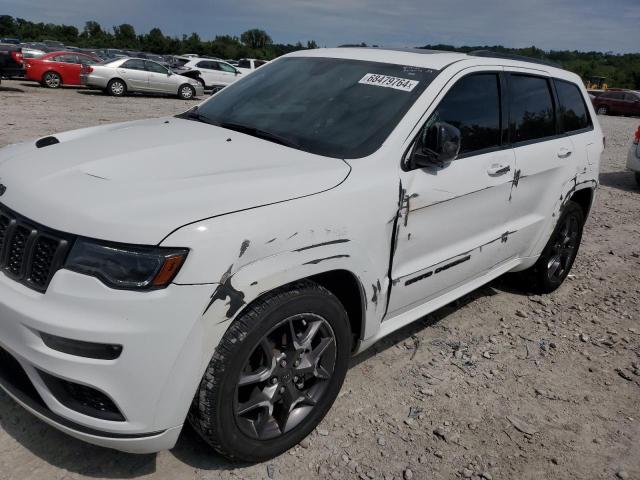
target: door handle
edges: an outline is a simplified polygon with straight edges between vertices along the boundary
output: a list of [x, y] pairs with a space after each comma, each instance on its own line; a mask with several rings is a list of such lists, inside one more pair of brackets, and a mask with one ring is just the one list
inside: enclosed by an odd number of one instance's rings
[[558, 151], [557, 156], [560, 158], [568, 158], [570, 155], [571, 157], [572, 152], [570, 149], [566, 148], [562, 148]]
[[487, 171], [488, 175], [495, 176], [502, 175], [511, 171], [511, 166], [509, 165], [497, 164], [493, 164]]

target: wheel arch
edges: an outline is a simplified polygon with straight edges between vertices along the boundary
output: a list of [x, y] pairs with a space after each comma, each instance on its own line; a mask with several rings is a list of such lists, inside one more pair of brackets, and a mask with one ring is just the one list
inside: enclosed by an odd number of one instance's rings
[[583, 212], [585, 219], [587, 218], [590, 212], [592, 207], [595, 194], [595, 189], [591, 187], [587, 186], [585, 188], [577, 189], [568, 199], [578, 204], [581, 208]]
[[64, 85], [64, 79], [62, 74], [54, 68], [50, 67], [42, 73], [41, 78], [42, 82], [46, 81], [44, 79], [47, 74], [51, 73], [55, 73], [60, 79], [60, 85]]

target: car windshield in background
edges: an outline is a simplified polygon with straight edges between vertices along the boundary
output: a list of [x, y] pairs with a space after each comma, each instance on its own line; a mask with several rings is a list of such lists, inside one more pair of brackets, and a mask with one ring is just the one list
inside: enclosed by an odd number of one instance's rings
[[436, 75], [437, 71], [418, 67], [363, 61], [326, 58], [297, 57], [278, 60], [262, 67], [242, 81], [228, 87], [213, 98], [199, 107], [196, 114], [189, 117], [295, 147], [311, 153], [337, 158], [361, 158], [371, 154], [377, 150]]

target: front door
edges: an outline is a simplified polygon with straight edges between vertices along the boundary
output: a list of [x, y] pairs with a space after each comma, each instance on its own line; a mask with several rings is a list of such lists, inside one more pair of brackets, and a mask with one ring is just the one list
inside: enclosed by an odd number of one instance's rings
[[436, 122], [445, 122], [460, 129], [462, 141], [459, 157], [450, 163], [401, 171], [402, 201], [401, 215], [398, 221], [396, 247], [391, 274], [393, 284], [388, 313], [392, 315], [441, 295], [499, 265], [506, 256], [502, 246], [506, 235], [507, 206], [514, 173], [514, 155], [511, 149], [502, 147], [504, 118], [501, 106], [501, 77], [499, 72], [479, 72], [459, 76], [451, 82], [453, 86], [436, 100], [437, 106], [426, 122], [425, 128]]
[[162, 93], [177, 93], [177, 85], [171, 75], [169, 75], [169, 70], [165, 67], [153, 61], [145, 60], [145, 66], [148, 72], [149, 77], [149, 89], [152, 91]]

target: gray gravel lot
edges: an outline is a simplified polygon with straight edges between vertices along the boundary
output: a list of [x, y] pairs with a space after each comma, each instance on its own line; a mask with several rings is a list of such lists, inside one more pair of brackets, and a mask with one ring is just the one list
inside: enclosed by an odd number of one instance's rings
[[[0, 392], [0, 480], [114, 478], [195, 479], [296, 479], [300, 478], [421, 479], [538, 479], [543, 478], [640, 479], [640, 190], [624, 166], [629, 141], [640, 120], [620, 117], [599, 117], [607, 138], [597, 201], [585, 231], [582, 248], [569, 281], [553, 295], [531, 298], [514, 287], [512, 278], [502, 278], [378, 343], [369, 351], [354, 358], [340, 397], [321, 426], [300, 446], [264, 465], [231, 465], [212, 452], [188, 427], [174, 450], [153, 455], [136, 456], [91, 446], [67, 437], [28, 414]], [[118, 121], [175, 114], [197, 103], [169, 98], [135, 96], [117, 99], [71, 87], [52, 92], [22, 81], [3, 81], [0, 87], [0, 146], [65, 130]]]

